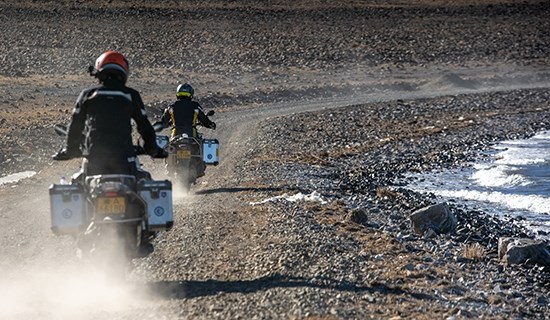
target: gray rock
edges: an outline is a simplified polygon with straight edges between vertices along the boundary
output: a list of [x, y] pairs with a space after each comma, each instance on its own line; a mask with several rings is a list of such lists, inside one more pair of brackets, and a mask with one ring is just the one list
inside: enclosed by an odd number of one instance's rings
[[550, 248], [543, 241], [524, 238], [511, 238], [508, 237], [499, 239], [498, 254], [499, 259], [507, 264], [520, 264], [524, 263], [533, 264], [537, 264], [545, 266], [550, 266]]
[[415, 233], [419, 235], [430, 234], [432, 235], [437, 234], [442, 234], [451, 232], [455, 230], [457, 225], [457, 219], [452, 213], [447, 203], [441, 203], [439, 204], [433, 205], [417, 210], [411, 214], [410, 219], [412, 223], [412, 228]]

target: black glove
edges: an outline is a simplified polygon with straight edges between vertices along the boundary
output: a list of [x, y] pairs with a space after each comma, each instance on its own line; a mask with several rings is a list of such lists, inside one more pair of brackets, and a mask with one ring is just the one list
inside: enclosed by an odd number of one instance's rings
[[211, 122], [209, 128], [215, 130], [216, 128], [216, 123], [215, 122]]
[[134, 145], [134, 151], [136, 154], [137, 155], [141, 155], [148, 154], [145, 151], [145, 150], [142, 146], [138, 145]]
[[77, 152], [73, 151], [69, 151], [65, 148], [61, 150], [56, 154], [52, 156], [53, 159], [59, 161], [64, 161], [79, 157], [81, 156], [81, 154], [78, 150]]
[[168, 156], [168, 152], [162, 148], [157, 148], [154, 152], [149, 155], [154, 158], [167, 158]]

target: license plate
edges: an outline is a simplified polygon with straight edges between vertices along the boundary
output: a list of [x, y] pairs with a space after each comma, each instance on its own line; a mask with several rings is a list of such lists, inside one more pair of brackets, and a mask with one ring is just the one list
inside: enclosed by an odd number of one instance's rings
[[125, 197], [103, 197], [97, 199], [97, 213], [102, 214], [110, 214], [125, 213], [126, 209], [125, 202]]
[[191, 157], [191, 151], [189, 150], [184, 149], [182, 150], [177, 150], [177, 154], [176, 155], [178, 159], [187, 159]]

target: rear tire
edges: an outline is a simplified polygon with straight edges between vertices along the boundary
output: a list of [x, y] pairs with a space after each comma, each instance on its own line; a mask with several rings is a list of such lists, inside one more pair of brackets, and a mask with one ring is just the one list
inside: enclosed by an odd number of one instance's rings
[[127, 254], [129, 250], [124, 228], [120, 230], [114, 226], [104, 226], [101, 229], [95, 249], [96, 250], [95, 257], [97, 259], [98, 265], [105, 274], [110, 279], [118, 280], [125, 279], [127, 271], [130, 265], [131, 261]]
[[93, 272], [98, 274], [107, 281], [124, 281], [132, 266], [131, 262], [132, 258], [131, 256], [137, 249], [135, 243], [135, 231], [119, 226], [121, 225], [108, 225], [91, 226], [83, 236], [79, 239], [78, 246], [78, 254], [80, 259], [91, 267]]
[[189, 192], [191, 188], [191, 186], [194, 181], [193, 176], [194, 176], [192, 172], [191, 171], [191, 166], [190, 160], [183, 160], [178, 162], [177, 167], [175, 181], [177, 181], [181, 186], [184, 190], [185, 192]]

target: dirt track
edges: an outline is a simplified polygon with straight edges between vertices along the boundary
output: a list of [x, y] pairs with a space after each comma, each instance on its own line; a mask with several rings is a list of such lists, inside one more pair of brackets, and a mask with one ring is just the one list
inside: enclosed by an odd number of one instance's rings
[[[439, 239], [433, 252], [406, 251], [396, 242], [397, 234], [370, 227], [354, 231], [319, 222], [313, 213], [320, 209], [281, 204], [252, 207], [249, 202], [299, 190], [311, 192], [306, 181], [297, 180], [297, 188], [281, 179], [283, 173], [266, 182], [264, 169], [289, 162], [307, 171], [321, 164], [304, 156], [290, 140], [282, 140], [281, 155], [262, 151], [260, 142], [272, 139], [259, 134], [270, 128], [286, 128], [297, 120], [305, 124], [322, 116], [292, 114], [381, 101], [413, 101], [417, 98], [465, 94], [527, 88], [549, 88], [550, 37], [541, 30], [548, 30], [550, 6], [543, 2], [500, 5], [498, 1], [464, 2], [466, 6], [407, 4], [378, 1], [372, 5], [351, 1], [332, 7], [318, 1], [260, 4], [243, 1], [226, 2], [208, 1], [161, 3], [146, 1], [128, 3], [114, 0], [92, 8], [87, 2], [59, 1], [55, 11], [48, 2], [0, 2], [1, 40], [0, 95], [0, 174], [31, 170], [38, 174], [17, 184], [0, 186], [0, 269], [4, 275], [0, 281], [0, 318], [88, 319], [263, 318], [299, 319], [376, 318], [543, 318], [548, 316], [548, 284], [540, 274], [511, 269], [497, 283], [471, 280], [485, 269], [498, 275], [499, 264], [491, 258], [476, 262], [460, 260], [444, 265], [446, 238]], [[141, 90], [152, 117], [172, 97], [177, 81], [188, 80], [195, 84], [198, 100], [207, 108], [215, 108], [218, 130], [204, 134], [221, 139], [223, 164], [209, 170], [190, 196], [179, 196], [175, 203], [176, 227], [157, 241], [155, 253], [137, 264], [128, 284], [105, 284], [99, 275], [85, 273], [75, 257], [72, 239], [54, 237], [49, 230], [47, 187], [78, 167], [78, 162], [53, 163], [48, 158], [62, 143], [51, 131], [51, 124], [67, 120], [77, 93], [92, 82], [83, 72], [96, 56], [112, 46], [128, 53], [132, 69], [129, 85]], [[526, 108], [537, 109], [539, 120], [547, 116], [548, 102], [536, 100]], [[310, 143], [327, 147], [329, 154], [350, 157], [336, 147], [321, 144], [313, 134]], [[145, 159], [145, 164], [155, 177], [162, 178], [162, 165]], [[346, 206], [334, 200], [323, 210], [343, 214]], [[311, 122], [312, 131], [333, 128], [322, 122]], [[531, 288], [531, 293], [508, 290], [512, 280], [521, 288]], [[434, 118], [435, 112], [420, 113], [418, 121]], [[382, 132], [390, 137], [397, 132], [390, 124]], [[415, 269], [417, 265], [433, 267], [424, 274]], [[501, 103], [513, 107], [517, 94]], [[425, 103], [451, 105], [444, 99]], [[508, 109], [495, 107], [497, 114]]]

